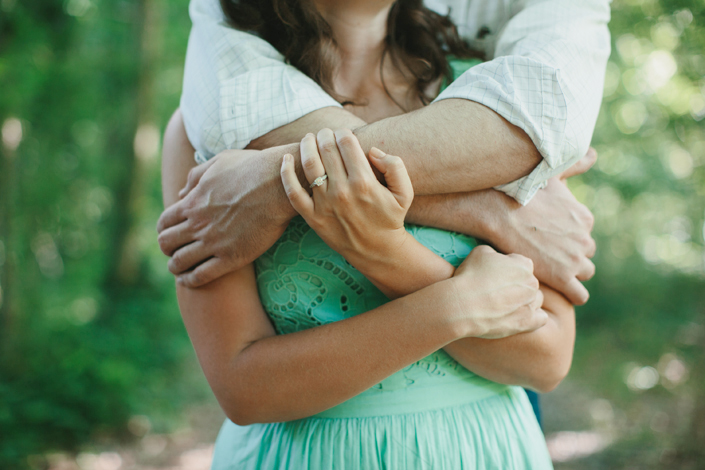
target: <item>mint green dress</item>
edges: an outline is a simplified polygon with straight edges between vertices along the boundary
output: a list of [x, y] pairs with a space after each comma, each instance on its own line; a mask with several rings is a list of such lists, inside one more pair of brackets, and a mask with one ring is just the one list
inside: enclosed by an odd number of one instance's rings
[[[240, 426], [226, 420], [216, 440], [212, 470], [332, 470], [373, 470], [550, 469], [552, 465], [543, 436], [525, 392], [519, 387], [502, 385], [485, 379], [464, 368], [443, 351], [439, 351], [404, 368], [368, 390], [335, 407], [308, 418], [288, 422]], [[262, 303], [279, 334], [291, 333], [351, 317], [373, 309], [389, 301], [378, 289], [340, 255], [325, 244], [301, 217], [296, 217], [276, 244], [256, 261], [257, 284]], [[408, 226], [407, 230], [424, 245], [454, 265], [459, 265], [477, 243], [472, 237], [427, 227]], [[477, 62], [455, 61], [451, 63], [455, 77]]]

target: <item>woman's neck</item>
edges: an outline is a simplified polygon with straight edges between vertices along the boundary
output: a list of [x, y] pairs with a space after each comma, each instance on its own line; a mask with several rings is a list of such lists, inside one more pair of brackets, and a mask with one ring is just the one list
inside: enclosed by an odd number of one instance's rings
[[[404, 112], [394, 101], [401, 99], [405, 104], [410, 85], [393, 65], [391, 60], [382, 61], [386, 47], [387, 25], [388, 18], [393, 2], [382, 0], [355, 1], [345, 0], [318, 0], [317, 5], [320, 12], [331, 28], [340, 54], [340, 64], [334, 77], [334, 86], [337, 94], [356, 103], [349, 107], [352, 112], [369, 122]], [[384, 65], [384, 83], [382, 83], [380, 69]], [[385, 90], [385, 85], [394, 98], [390, 99]]]
[[391, 4], [387, 5], [376, 2], [344, 1], [337, 1], [321, 2], [318, 9], [330, 26], [340, 54], [340, 64], [335, 76], [336, 91], [344, 96], [357, 96], [363, 90], [371, 85], [371, 81], [379, 82], [379, 67], [385, 48], [385, 40], [387, 33], [387, 20]]

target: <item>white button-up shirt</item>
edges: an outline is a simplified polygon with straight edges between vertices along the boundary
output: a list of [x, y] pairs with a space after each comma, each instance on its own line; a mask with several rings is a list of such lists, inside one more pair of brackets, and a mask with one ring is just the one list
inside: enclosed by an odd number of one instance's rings
[[[588, 150], [601, 101], [606, 62], [610, 53], [610, 38], [607, 26], [610, 17], [609, 0], [426, 0], [427, 7], [450, 17], [458, 27], [460, 34], [475, 48], [484, 51], [489, 61], [472, 68], [458, 78], [435, 99], [462, 98], [483, 104], [526, 132], [544, 159], [529, 175], [498, 188], [525, 205], [550, 177], [557, 175], [584, 155]], [[341, 105], [326, 93], [311, 79], [285, 62], [282, 55], [265, 40], [228, 26], [218, 0], [190, 0], [190, 13], [193, 24], [187, 51], [181, 108], [188, 137], [196, 149], [196, 159], [201, 162], [226, 149], [244, 148], [254, 139], [320, 108]]]

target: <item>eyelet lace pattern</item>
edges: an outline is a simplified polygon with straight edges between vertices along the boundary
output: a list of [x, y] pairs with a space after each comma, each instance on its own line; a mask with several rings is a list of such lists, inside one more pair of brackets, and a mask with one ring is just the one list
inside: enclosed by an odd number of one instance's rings
[[[278, 334], [292, 333], [354, 316], [373, 309], [390, 300], [339, 254], [330, 248], [305, 222], [300, 216], [291, 221], [282, 237], [255, 262], [258, 287], [262, 303]], [[373, 387], [384, 390], [396, 390], [448, 374], [474, 375], [461, 366], [442, 349], [412, 364]], [[461, 234], [420, 226], [408, 226], [407, 230], [424, 245], [457, 267], [477, 243], [475, 239]]]

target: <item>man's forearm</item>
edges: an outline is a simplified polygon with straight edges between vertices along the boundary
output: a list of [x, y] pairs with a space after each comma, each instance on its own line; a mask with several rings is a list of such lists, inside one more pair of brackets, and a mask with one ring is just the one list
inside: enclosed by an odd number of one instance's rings
[[[473, 192], [417, 196], [416, 195], [406, 217], [406, 223], [433, 227], [467, 234], [491, 242], [503, 210], [498, 200], [508, 197], [492, 189]], [[301, 165], [298, 142], [271, 148], [265, 151], [257, 164], [265, 168], [271, 168], [272, 177], [260, 182], [271, 187], [269, 193], [272, 197], [271, 203], [276, 210], [292, 219], [297, 214], [289, 202], [283, 189], [277, 169], [281, 167], [283, 154], [290, 153], [294, 158], [297, 174], [304, 188], [309, 188]]]
[[507, 121], [489, 108], [469, 100], [449, 98], [413, 112], [389, 118], [359, 128], [354, 131], [365, 151], [374, 146], [403, 159], [411, 178], [415, 194], [422, 195], [482, 190], [513, 181], [528, 174], [541, 161], [541, 156], [530, 138], [520, 129]]
[[528, 174], [540, 161], [541, 157], [531, 139], [522, 131], [485, 106], [464, 99], [447, 99], [413, 112], [368, 124], [345, 110], [338, 108], [322, 108], [253, 141], [248, 148], [261, 149], [298, 141], [308, 132], [315, 132], [325, 127], [335, 128], [344, 127], [353, 129], [366, 153], [373, 145], [403, 159], [411, 178], [416, 195], [441, 194], [486, 189], [515, 180]]

